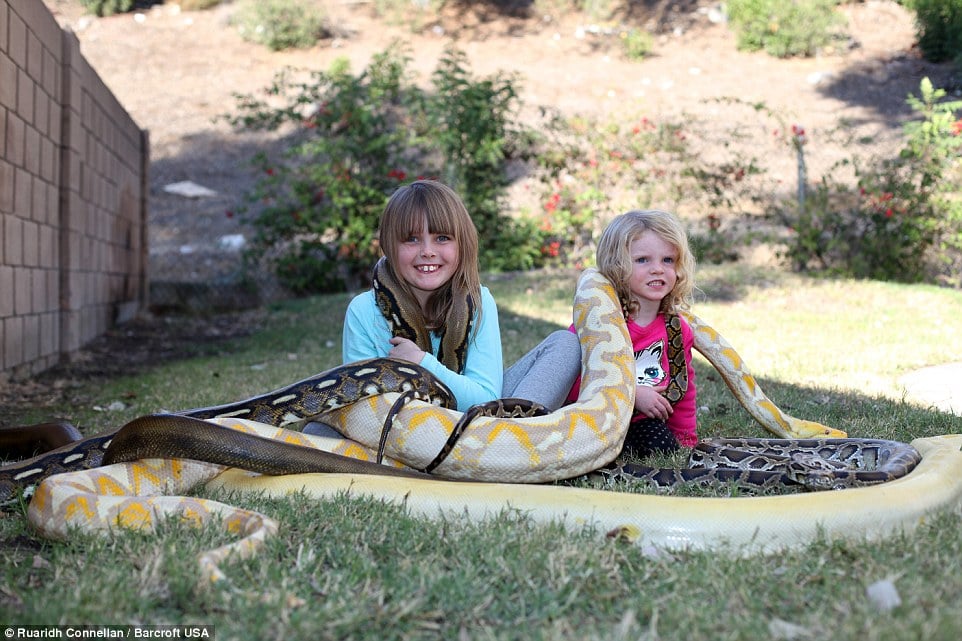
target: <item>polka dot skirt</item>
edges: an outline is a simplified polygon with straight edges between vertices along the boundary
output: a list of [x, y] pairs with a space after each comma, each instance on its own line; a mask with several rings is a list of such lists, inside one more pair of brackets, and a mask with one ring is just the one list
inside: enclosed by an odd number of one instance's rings
[[645, 457], [655, 453], [670, 453], [679, 449], [679, 443], [667, 425], [665, 421], [648, 418], [642, 418], [632, 422], [629, 427], [623, 448], [626, 452], [630, 450], [635, 456]]

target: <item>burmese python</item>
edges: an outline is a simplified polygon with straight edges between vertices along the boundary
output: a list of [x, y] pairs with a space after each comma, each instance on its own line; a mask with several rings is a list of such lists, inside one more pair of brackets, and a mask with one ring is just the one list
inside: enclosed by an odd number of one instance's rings
[[[382, 256], [373, 269], [373, 290], [378, 307], [388, 323], [393, 336], [405, 338], [415, 343], [421, 350], [430, 353], [432, 349], [431, 331], [426, 327], [421, 314], [406, 309], [406, 300], [401, 292], [401, 288], [386, 258]], [[470, 334], [475, 311], [475, 302], [469, 292], [453, 291], [451, 295], [451, 303], [443, 325], [436, 330], [439, 335], [437, 359], [453, 372], [462, 373], [466, 361]]]
[[668, 383], [663, 395], [673, 406], [683, 398], [688, 388], [688, 366], [684, 349], [684, 340], [682, 330], [681, 321], [678, 315], [674, 313], [667, 313], [665, 317], [667, 340], [667, 356], [669, 364], [668, 375]]
[[775, 439], [753, 438], [710, 438], [701, 440], [690, 452], [688, 468], [657, 468], [628, 463], [614, 465], [601, 471], [605, 476], [645, 482], [660, 488], [670, 488], [689, 483], [732, 484], [747, 491], [766, 491], [794, 484], [810, 490], [835, 490], [872, 485], [891, 481], [909, 474], [921, 460], [919, 452], [910, 445], [896, 441], [876, 439]]
[[[214, 502], [161, 495], [181, 493], [200, 483], [237, 490], [259, 489], [275, 495], [300, 490], [323, 496], [348, 490], [407, 501], [410, 506], [435, 512], [448, 506], [473, 514], [501, 510], [506, 503], [540, 517], [604, 526], [609, 523], [667, 518], [679, 513], [677, 502], [694, 500], [651, 497], [549, 486], [528, 487], [520, 493], [500, 485], [349, 474], [265, 476], [179, 458], [141, 460], [53, 476], [41, 483], [27, 511], [30, 522], [48, 537], [66, 537], [73, 526], [106, 530], [118, 524], [151, 528], [162, 513], [185, 513], [200, 522], [217, 513], [226, 515], [227, 528], [245, 537], [202, 558], [207, 575], [216, 577], [216, 562], [231, 552], [248, 553], [277, 526], [263, 516]], [[583, 348], [583, 380], [578, 402], [542, 417], [475, 417], [435, 470], [435, 477], [533, 482], [578, 476], [606, 465], [618, 455], [633, 407], [634, 359], [613, 287], [592, 269], [583, 274], [575, 296], [574, 319]], [[344, 439], [323, 439], [241, 418], [210, 419], [233, 429], [363, 459], [374, 459], [382, 451], [387, 463], [423, 470], [445, 446], [462, 415], [420, 399], [397, 405], [401, 392], [380, 393], [326, 412], [324, 419], [348, 436]], [[904, 478], [869, 488], [803, 496], [822, 496], [889, 492], [885, 488], [925, 484], [934, 466], [939, 481], [945, 481], [945, 468], [959, 465], [943, 442], [926, 448], [921, 464]], [[865, 509], [849, 503], [846, 515], [817, 507], [836, 505], [837, 499], [814, 499], [816, 510], [808, 510], [808, 533], [797, 537], [797, 524], [757, 540], [765, 545], [791, 544], [811, 538], [811, 527], [829, 525], [840, 519], [864, 519]], [[747, 409], [775, 434], [834, 436], [839, 432], [785, 415], [771, 403]], [[741, 402], [766, 399], [739, 361], [720, 370]], [[696, 346], [714, 365], [737, 356], [720, 338], [706, 351], [698, 345], [714, 330], [696, 322]], [[959, 498], [954, 485], [949, 495], [932, 492], [916, 511], [904, 510], [892, 521], [907, 528], [918, 512]], [[755, 510], [747, 518], [754, 531], [770, 530], [790, 503], [775, 503], [772, 509]], [[722, 531], [732, 510], [722, 498], [698, 517]], [[661, 533], [643, 528], [639, 540], [670, 545], [679, 540], [679, 526]], [[671, 502], [645, 515], [630, 514], [638, 502], [661, 498]], [[267, 402], [269, 418], [287, 415], [277, 403]], [[867, 524], [854, 528], [849, 525], [837, 530], [841, 534], [866, 533]], [[214, 415], [241, 412], [237, 405], [214, 408]], [[384, 416], [394, 412], [392, 431], [384, 432]], [[687, 535], [711, 539], [715, 534], [710, 530]], [[796, 496], [785, 497], [765, 497], [789, 502]], [[750, 395], [742, 388], [750, 383]]]

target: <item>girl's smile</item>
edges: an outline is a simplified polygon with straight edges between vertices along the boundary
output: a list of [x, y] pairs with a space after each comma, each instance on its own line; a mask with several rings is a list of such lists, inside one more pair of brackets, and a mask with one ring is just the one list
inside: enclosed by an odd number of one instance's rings
[[457, 241], [447, 233], [431, 233], [425, 220], [419, 233], [413, 233], [401, 243], [398, 249], [398, 276], [408, 282], [419, 303], [423, 306], [431, 293], [445, 285], [454, 275], [459, 263], [459, 249]]

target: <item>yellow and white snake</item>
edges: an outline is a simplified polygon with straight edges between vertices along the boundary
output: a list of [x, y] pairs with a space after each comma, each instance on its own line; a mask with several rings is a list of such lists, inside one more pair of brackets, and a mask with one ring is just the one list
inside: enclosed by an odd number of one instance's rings
[[[619, 454], [633, 407], [634, 361], [619, 304], [610, 284], [592, 269], [582, 275], [574, 300], [574, 319], [583, 348], [582, 388], [577, 402], [543, 417], [475, 417], [434, 471], [435, 476], [458, 481], [348, 473], [265, 475], [219, 464], [176, 458], [151, 458], [49, 476], [38, 487], [28, 509], [28, 520], [44, 537], [65, 538], [74, 526], [92, 531], [123, 527], [150, 528], [166, 515], [179, 514], [200, 524], [217, 514], [239, 539], [200, 557], [205, 581], [221, 577], [217, 564], [229, 554], [250, 554], [277, 528], [277, 523], [262, 515], [214, 501], [179, 497], [197, 485], [281, 496], [296, 490], [324, 498], [343, 492], [405, 502], [409, 510], [430, 516], [448, 512], [480, 517], [511, 507], [537, 518], [620, 533], [641, 543], [670, 547], [708, 548], [727, 543], [746, 553], [808, 543], [818, 535], [878, 537], [917, 525], [930, 510], [959, 503], [962, 492], [962, 435], [913, 441], [922, 458], [910, 473], [882, 484], [833, 492], [728, 499], [657, 496], [609, 492], [551, 485], [532, 485], [519, 492], [513, 483], [544, 481], [578, 476], [606, 466]], [[311, 436], [245, 418], [223, 417], [208, 420], [238, 431], [372, 461], [382, 449], [387, 465], [423, 469], [445, 445], [461, 414], [421, 399], [398, 404], [399, 392], [376, 394], [325, 413], [324, 422], [334, 425], [346, 438]], [[692, 316], [697, 349], [721, 372], [738, 399], [766, 429], [778, 436], [794, 438], [844, 437], [842, 432], [783, 414], [761, 391], [733, 349], [715, 331]], [[392, 428], [382, 442], [384, 419], [393, 413]]]

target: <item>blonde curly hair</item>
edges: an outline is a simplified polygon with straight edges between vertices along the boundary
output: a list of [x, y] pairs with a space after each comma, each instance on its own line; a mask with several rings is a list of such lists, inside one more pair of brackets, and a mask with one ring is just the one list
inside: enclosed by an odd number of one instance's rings
[[647, 231], [653, 232], [677, 250], [676, 274], [677, 279], [674, 287], [661, 302], [660, 312], [677, 312], [690, 309], [693, 297], [695, 260], [690, 248], [685, 230], [676, 215], [660, 210], [631, 210], [616, 217], [607, 225], [598, 243], [596, 258], [599, 271], [611, 281], [617, 292], [627, 318], [637, 310], [638, 304], [632, 301], [628, 283], [632, 272], [632, 263], [629, 249], [632, 243]]

